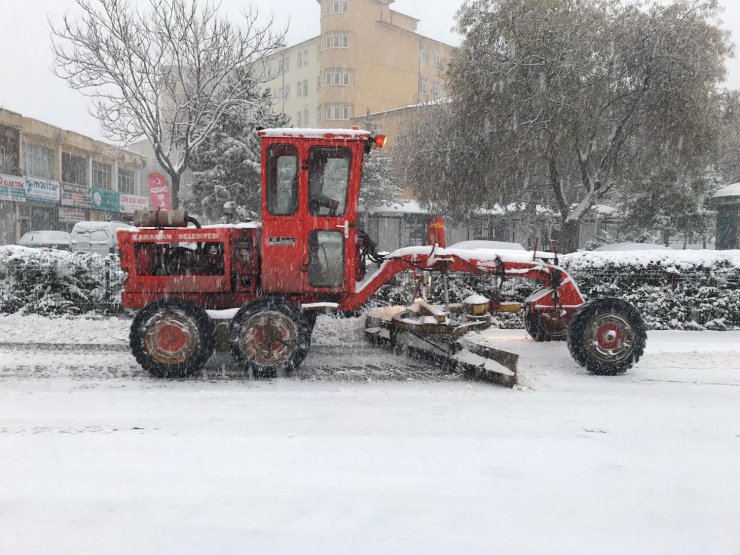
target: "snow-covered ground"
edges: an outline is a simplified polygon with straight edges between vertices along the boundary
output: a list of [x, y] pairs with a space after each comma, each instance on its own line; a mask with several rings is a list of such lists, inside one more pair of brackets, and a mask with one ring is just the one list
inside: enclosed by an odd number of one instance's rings
[[126, 349], [128, 320], [53, 320], [13, 316], [0, 318], [0, 554], [380, 553], [649, 554], [740, 554], [740, 332], [650, 332], [644, 360], [626, 375], [612, 378], [590, 376], [573, 363], [564, 344], [533, 344], [522, 331], [496, 330], [488, 332], [501, 348], [520, 352], [520, 387], [513, 390], [448, 377], [432, 367], [365, 346], [357, 334], [361, 322], [320, 319], [314, 338], [315, 348], [296, 378], [252, 382], [229, 370], [228, 357], [216, 357], [202, 377], [185, 381], [154, 381], [141, 372]]

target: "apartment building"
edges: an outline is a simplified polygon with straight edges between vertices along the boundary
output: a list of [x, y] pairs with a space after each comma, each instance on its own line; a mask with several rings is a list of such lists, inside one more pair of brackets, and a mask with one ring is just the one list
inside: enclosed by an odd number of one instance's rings
[[[342, 128], [351, 127], [367, 113], [387, 112], [439, 98], [445, 93], [441, 70], [452, 50], [451, 46], [416, 33], [419, 20], [395, 11], [390, 7], [396, 0], [317, 0], [317, 14], [320, 18], [321, 34], [306, 41], [280, 50], [270, 59], [269, 70], [272, 77], [267, 84], [275, 96], [275, 108], [291, 117], [292, 125], [300, 127]], [[384, 130], [393, 141], [399, 130]]]
[[25, 232], [39, 230], [70, 230], [77, 221], [89, 220], [108, 221], [129, 219], [135, 210], [148, 208], [149, 200], [142, 191], [140, 171], [145, 164], [144, 157], [118, 147], [0, 108], [0, 244], [14, 244]]

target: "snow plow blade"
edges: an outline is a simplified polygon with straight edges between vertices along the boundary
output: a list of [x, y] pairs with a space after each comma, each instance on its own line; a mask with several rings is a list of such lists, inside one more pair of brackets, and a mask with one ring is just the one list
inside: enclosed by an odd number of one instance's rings
[[485, 381], [513, 388], [517, 383], [517, 370], [519, 355], [485, 346], [466, 343], [458, 353], [454, 354], [452, 358], [466, 377], [473, 380]]
[[399, 353], [405, 353], [418, 358], [424, 358], [440, 364], [444, 370], [459, 373], [468, 379], [512, 387], [517, 384], [517, 370], [519, 355], [509, 352], [478, 344], [465, 337], [466, 328], [461, 327], [450, 333], [434, 333], [435, 326], [414, 327], [408, 326], [400, 328], [391, 320], [369, 317], [366, 322], [365, 334], [370, 343], [389, 346]]

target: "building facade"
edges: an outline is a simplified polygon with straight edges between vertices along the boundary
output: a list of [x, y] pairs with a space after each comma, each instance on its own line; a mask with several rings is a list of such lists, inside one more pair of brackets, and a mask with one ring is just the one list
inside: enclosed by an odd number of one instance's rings
[[7, 110], [0, 109], [0, 244], [15, 244], [27, 231], [50, 230], [70, 230], [77, 221], [90, 220], [108, 221], [129, 219], [135, 210], [148, 208], [148, 197], [142, 194], [141, 169], [145, 163], [144, 157], [103, 142], [95, 140]]
[[267, 85], [275, 97], [275, 109], [289, 115], [295, 127], [348, 128], [366, 114], [389, 111], [441, 97], [444, 93], [441, 70], [453, 47], [416, 33], [418, 20], [390, 9], [395, 0], [317, 0], [317, 11], [321, 24], [321, 34], [299, 44], [284, 48], [271, 57], [268, 67], [270, 78]]

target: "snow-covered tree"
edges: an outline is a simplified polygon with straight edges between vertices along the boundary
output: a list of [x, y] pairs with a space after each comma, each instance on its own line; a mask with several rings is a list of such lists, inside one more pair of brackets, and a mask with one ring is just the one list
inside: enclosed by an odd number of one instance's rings
[[714, 235], [715, 213], [709, 206], [708, 202], [712, 195], [722, 184], [722, 178], [714, 168], [710, 166], [700, 175], [694, 177], [671, 170], [654, 171], [642, 180], [632, 183], [629, 188], [622, 207], [623, 220], [620, 231], [632, 237], [639, 236], [651, 231], [658, 232], [663, 243], [667, 246], [672, 236], [680, 236], [685, 242], [696, 241], [705, 243]]
[[458, 28], [465, 40], [452, 57], [446, 73], [450, 103], [424, 108], [403, 145], [402, 166], [420, 200], [443, 211], [468, 211], [497, 202], [536, 202], [557, 208], [562, 219], [561, 242], [564, 251], [576, 250], [580, 221], [590, 208], [608, 194], [617, 199], [624, 194], [624, 184], [642, 180], [653, 168], [668, 165], [680, 174], [693, 174], [708, 164], [707, 155], [714, 151], [718, 104], [717, 86], [724, 79], [724, 60], [730, 50], [727, 33], [718, 28], [716, 0], [676, 0], [671, 4], [617, 0], [469, 0], [457, 15]]
[[[400, 186], [396, 170], [392, 162], [392, 153], [390, 148], [386, 147], [385, 149], [374, 149], [365, 155], [363, 167], [360, 196], [363, 206], [367, 209], [385, 204], [391, 204], [397, 200], [403, 192]], [[364, 120], [365, 129], [371, 132], [381, 132], [368, 115]]]
[[148, 9], [141, 9], [125, 0], [75, 0], [79, 17], [68, 15], [52, 29], [57, 66], [55, 71], [74, 88], [93, 98], [93, 113], [100, 121], [105, 135], [114, 141], [128, 143], [145, 136], [151, 144], [157, 161], [171, 179], [173, 207], [177, 207], [181, 176], [188, 169], [193, 152], [210, 134], [225, 112], [239, 105], [244, 109], [261, 103], [260, 87], [267, 78], [264, 61], [282, 42], [284, 31], [271, 31], [271, 19], [264, 24], [257, 9], [246, 10], [240, 24], [218, 14], [219, 5], [208, 0], [149, 0]]
[[203, 215], [213, 222], [222, 217], [224, 202], [235, 202], [240, 218], [258, 219], [260, 215], [261, 191], [261, 149], [257, 128], [286, 127], [290, 122], [286, 115], [273, 112], [270, 92], [265, 92], [261, 98], [261, 104], [246, 106], [234, 105], [223, 113], [210, 133], [194, 151], [191, 163], [193, 188], [192, 197], [188, 202], [188, 209], [195, 213]]

